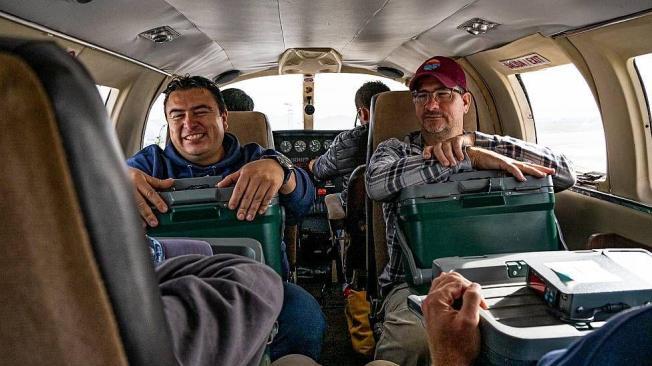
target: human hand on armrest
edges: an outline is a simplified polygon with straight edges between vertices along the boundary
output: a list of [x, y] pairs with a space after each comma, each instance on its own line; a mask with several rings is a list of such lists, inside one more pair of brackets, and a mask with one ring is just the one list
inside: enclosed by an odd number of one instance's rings
[[[479, 312], [480, 306], [486, 310], [487, 306], [480, 292], [480, 286], [476, 283], [472, 283], [456, 272], [443, 273], [433, 281], [428, 295], [424, 300], [422, 305], [432, 364], [454, 366], [471, 365], [479, 354], [481, 343], [479, 328]], [[460, 309], [456, 309], [454, 305], [456, 300], [462, 300], [462, 305]]]
[[163, 180], [155, 178], [145, 173], [138, 169], [130, 167], [128, 170], [128, 174], [134, 185], [135, 191], [135, 197], [137, 208], [141, 217], [147, 225], [154, 227], [158, 225], [158, 221], [150, 206], [152, 204], [161, 212], [166, 212], [168, 208], [166, 204], [156, 191], [171, 188], [175, 181], [171, 178]]
[[477, 147], [467, 147], [466, 152], [470, 159], [472, 167], [479, 170], [486, 169], [502, 170], [508, 172], [520, 181], [525, 181], [526, 179], [524, 175], [527, 174], [535, 177], [542, 178], [546, 176], [555, 174], [555, 169], [531, 163], [518, 161], [509, 157], [497, 153], [492, 151]]

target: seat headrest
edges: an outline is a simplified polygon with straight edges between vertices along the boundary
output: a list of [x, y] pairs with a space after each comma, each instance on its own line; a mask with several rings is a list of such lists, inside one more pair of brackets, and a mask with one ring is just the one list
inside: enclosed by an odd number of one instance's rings
[[372, 155], [379, 143], [390, 138], [396, 138], [400, 139], [409, 133], [420, 129], [420, 123], [416, 116], [411, 93], [408, 91], [391, 91], [378, 94], [372, 98], [372, 108], [370, 124], [369, 145], [368, 153], [370, 157]]
[[235, 111], [228, 113], [228, 128], [227, 132], [231, 133], [237, 137], [241, 145], [244, 145], [250, 143], [256, 143], [265, 148], [274, 149], [274, 142], [271, 128], [265, 114], [255, 111]]

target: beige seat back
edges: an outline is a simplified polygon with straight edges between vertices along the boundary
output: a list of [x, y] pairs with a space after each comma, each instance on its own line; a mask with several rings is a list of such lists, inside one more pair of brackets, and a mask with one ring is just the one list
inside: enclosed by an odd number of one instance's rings
[[228, 113], [228, 132], [236, 136], [241, 144], [256, 143], [265, 148], [274, 149], [274, 142], [271, 128], [265, 114], [255, 111], [235, 111]]
[[0, 268], [3, 273], [0, 289], [3, 295], [0, 306], [2, 349], [5, 362], [16, 365], [127, 365], [126, 359], [110, 304], [98, 270], [84, 225], [52, 109], [46, 94], [34, 73], [21, 59], [8, 54], [0, 54], [0, 83], [3, 102], [0, 111], [0, 125], [4, 131], [0, 136], [0, 151], [3, 157], [3, 196], [0, 202], [3, 222], [0, 226]]
[[2, 365], [149, 365], [172, 366], [177, 364], [149, 251], [133, 199], [133, 185], [128, 179], [123, 156], [95, 84], [86, 70], [64, 50], [49, 42], [0, 38], [0, 135], [2, 186], [0, 238], [0, 270], [3, 276], [0, 286], [0, 357]]
[[[393, 91], [379, 94], [373, 98], [371, 115], [368, 156], [367, 161], [380, 143], [391, 138], [403, 139], [406, 135], [414, 131], [420, 130], [420, 123], [416, 115], [415, 109], [410, 91]], [[376, 274], [380, 275], [388, 260], [388, 255], [386, 242], [385, 223], [382, 211], [382, 204], [370, 200], [368, 215], [370, 220], [367, 243], [370, 248], [374, 247], [374, 254]], [[464, 119], [464, 130], [474, 132], [477, 128], [477, 116], [475, 102], [472, 97], [471, 105]]]
[[[372, 99], [368, 155], [367, 162], [380, 143], [390, 138], [401, 138], [409, 133], [420, 129], [420, 123], [416, 116], [411, 94], [409, 91], [394, 91], [378, 94]], [[367, 241], [369, 249], [373, 250], [373, 256], [369, 255], [368, 262], [375, 261], [376, 276], [369, 276], [376, 279], [381, 273], [388, 260], [388, 256], [385, 232], [385, 225], [381, 203], [369, 200], [368, 209], [368, 221]], [[375, 268], [368, 268], [370, 272]]]

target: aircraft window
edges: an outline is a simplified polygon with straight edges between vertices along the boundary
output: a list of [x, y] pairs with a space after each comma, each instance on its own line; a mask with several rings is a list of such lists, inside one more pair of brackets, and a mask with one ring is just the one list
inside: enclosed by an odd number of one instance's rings
[[267, 117], [273, 131], [274, 130], [290, 130], [294, 129], [303, 130], [303, 75], [280, 75], [276, 76], [269, 76], [240, 81], [221, 87], [222, 90], [230, 88], [239, 88], [246, 92], [254, 101], [254, 110], [264, 113]]
[[164, 112], [163, 103], [165, 96], [164, 94], [160, 94], [149, 111], [148, 118], [146, 123], [142, 146], [148, 146], [152, 144], [158, 144], [161, 148], [165, 147], [167, 136], [167, 123]]
[[565, 154], [574, 164], [576, 171], [583, 173], [593, 172], [606, 173], [606, 149], [604, 131], [601, 116], [594, 98], [586, 82], [574, 65], [569, 64], [521, 74], [519, 76], [526, 90], [534, 118], [538, 143]]
[[652, 99], [652, 53], [644, 55], [638, 56], [634, 58], [635, 69], [636, 69], [638, 73], [645, 92], [647, 108], [648, 108], [648, 115], [652, 114], [651, 113], [650, 106], [650, 102]]
[[315, 99], [314, 103], [315, 107], [315, 113], [313, 116], [313, 125], [315, 130], [336, 130], [349, 129], [353, 128], [357, 113], [355, 108], [354, 97], [356, 92], [361, 85], [369, 81], [381, 81], [392, 90], [407, 90], [408, 88], [403, 84], [394, 80], [367, 74], [337, 73], [315, 74]]

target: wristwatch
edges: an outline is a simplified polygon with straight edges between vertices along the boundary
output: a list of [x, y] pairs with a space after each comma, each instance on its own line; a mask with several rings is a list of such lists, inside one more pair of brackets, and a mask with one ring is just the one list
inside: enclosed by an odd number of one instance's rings
[[284, 178], [282, 184], [286, 184], [290, 178], [292, 173], [295, 169], [294, 165], [289, 158], [280, 153], [276, 155], [266, 155], [261, 157], [261, 159], [271, 159], [276, 161], [282, 168], [284, 172]]

